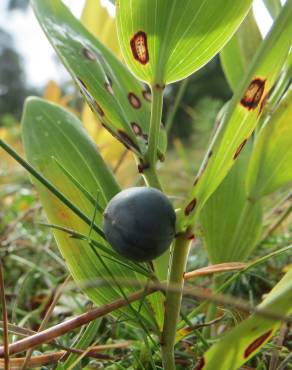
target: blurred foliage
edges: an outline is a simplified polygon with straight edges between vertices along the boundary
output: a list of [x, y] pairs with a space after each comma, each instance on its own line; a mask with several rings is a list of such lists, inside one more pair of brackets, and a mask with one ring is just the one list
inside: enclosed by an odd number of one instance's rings
[[[187, 139], [194, 133], [202, 127], [202, 121], [206, 119], [210, 122], [210, 118], [217, 114], [220, 108], [231, 96], [231, 91], [225, 78], [218, 57], [216, 57], [204, 67], [196, 73], [189, 77], [187, 87], [183, 98], [183, 102], [180, 105], [175, 116], [170, 134], [172, 138], [177, 136], [183, 139]], [[181, 83], [177, 83], [170, 86], [166, 92], [165, 103], [165, 113], [166, 119], [169, 109], [172, 105]], [[207, 106], [205, 97], [209, 99], [210, 105]], [[206, 109], [202, 112], [202, 104], [204, 104]], [[207, 116], [203, 116], [205, 112]], [[201, 102], [202, 99], [204, 103]]]
[[[67, 269], [49, 230], [37, 224], [46, 220], [35, 192], [31, 185], [25, 172], [15, 166], [15, 162], [1, 151], [0, 156], [0, 255], [4, 264], [5, 276], [5, 284], [10, 322], [14, 322], [23, 327], [35, 330], [39, 327], [57, 286], [65, 280]], [[168, 195], [173, 196], [174, 204], [178, 204], [190, 185], [203, 156], [203, 150], [212, 134], [218, 112], [231, 95], [230, 89], [224, 77], [218, 58], [216, 58], [190, 78], [182, 100], [179, 105], [170, 133], [172, 147], [167, 154], [166, 162], [158, 168]], [[107, 352], [113, 359], [105, 361], [85, 358], [73, 369], [151, 369], [150, 357], [158, 368], [162, 365], [156, 348], [145, 346], [145, 339], [141, 331], [130, 327], [120, 320], [107, 317], [99, 321], [94, 337], [88, 345], [111, 343], [121, 339], [133, 340], [131, 347]], [[14, 49], [11, 37], [0, 29], [0, 127], [0, 136], [22, 153], [19, 137], [19, 125], [14, 125], [22, 107], [23, 98], [29, 93], [26, 88], [20, 57]], [[82, 103], [80, 97], [75, 91], [63, 94], [64, 87], [52, 81], [48, 85], [44, 94], [46, 99], [59, 104], [76, 113], [100, 148], [101, 152], [113, 169], [123, 187], [136, 185], [139, 179], [132, 156], [128, 152], [124, 157], [124, 148], [103, 129], [98, 121]], [[227, 293], [244, 299], [252, 305], [257, 304], [288, 268], [287, 254], [263, 264], [243, 275], [230, 286]], [[73, 284], [64, 292], [51, 317], [50, 326], [85, 311], [91, 305], [87, 298]], [[193, 358], [204, 354], [206, 343], [200, 340], [195, 329], [176, 349], [176, 356], [182, 362], [176, 365], [178, 369], [189, 369], [194, 368]], [[291, 216], [270, 236], [260, 242], [251, 259], [255, 259], [292, 242]], [[291, 336], [287, 335], [282, 346], [277, 346], [277, 338], [254, 357], [247, 365], [255, 369], [265, 369], [272, 352], [276, 347], [279, 355], [279, 363], [285, 359], [291, 349]], [[197, 240], [193, 243], [188, 264], [188, 271], [204, 266], [209, 262], [198, 231]], [[236, 324], [243, 319], [244, 313], [236, 309], [220, 308], [223, 318], [214, 328], [219, 334], [232, 324]], [[285, 194], [279, 193], [267, 198], [264, 205], [266, 216], [265, 225], [267, 229], [278, 217], [279, 207], [274, 207]], [[180, 82], [167, 88], [164, 111], [164, 122], [179, 90]], [[65, 335], [58, 340], [58, 344], [73, 347], [83, 333], [82, 329]], [[29, 0], [9, 0], [9, 9], [26, 9]], [[183, 303], [183, 312], [190, 312], [199, 302], [187, 296]], [[195, 285], [204, 288], [209, 287], [212, 282], [210, 277], [196, 278]], [[56, 344], [47, 344], [37, 349], [43, 352], [56, 350]], [[204, 314], [197, 318], [199, 324], [204, 322]], [[53, 367], [43, 367], [44, 370]]]
[[13, 47], [13, 41], [10, 35], [0, 28], [0, 31], [0, 88], [0, 124], [9, 124], [13, 119], [8, 117], [15, 117], [19, 118], [22, 110], [22, 105], [26, 96], [31, 93], [26, 86], [22, 62], [20, 57]]
[[19, 9], [26, 10], [29, 4], [29, 0], [9, 0], [7, 6], [7, 8], [10, 10]]

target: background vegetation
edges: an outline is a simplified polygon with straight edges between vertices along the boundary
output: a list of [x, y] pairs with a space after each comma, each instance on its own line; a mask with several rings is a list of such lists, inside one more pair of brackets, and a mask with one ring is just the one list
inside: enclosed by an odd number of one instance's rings
[[[93, 305], [80, 291], [69, 277], [67, 268], [52, 236], [50, 229], [41, 225], [46, 219], [37, 194], [26, 172], [1, 150], [0, 155], [0, 254], [4, 273], [5, 291], [10, 327], [10, 340], [26, 336], [39, 329], [46, 316], [50, 326], [85, 312]], [[169, 129], [169, 146], [166, 162], [160, 165], [159, 170], [166, 192], [177, 204], [186, 193], [201, 162], [207, 145], [213, 132], [218, 114], [232, 94], [223, 72], [219, 58], [215, 57], [211, 62], [187, 80], [186, 84], [178, 83], [169, 86], [166, 91], [163, 119]], [[13, 146], [19, 153], [23, 153], [20, 137], [20, 117], [25, 97], [36, 94], [66, 107], [80, 117], [108, 161], [123, 187], [141, 183], [134, 161], [121, 145], [112, 140], [84, 105], [81, 97], [73, 85], [60, 86], [54, 81], [49, 82], [44, 92], [30, 87], [25, 78], [21, 58], [13, 47], [13, 41], [10, 35], [0, 28], [0, 136]], [[149, 369], [160, 368], [161, 362], [157, 349], [142, 330], [130, 326], [124, 321], [107, 316], [93, 322], [85, 328], [70, 332], [53, 342], [37, 348], [33, 354], [40, 362], [34, 366], [44, 369], [58, 368], [93, 369]], [[254, 260], [287, 246], [292, 243], [292, 230], [290, 213], [292, 200], [290, 190], [285, 188], [264, 199], [265, 219], [265, 230], [250, 260]], [[229, 286], [226, 293], [244, 300], [255, 307], [291, 266], [286, 253], [261, 264], [242, 275]], [[278, 336], [261, 350], [244, 368], [249, 369], [291, 369], [292, 338], [287, 324], [283, 324]], [[193, 359], [201, 356], [209, 345], [195, 332], [183, 340], [176, 351], [177, 369], [194, 368]], [[238, 308], [221, 306], [221, 313], [211, 330], [219, 334], [226, 326], [240, 322], [247, 313]], [[208, 264], [208, 257], [199, 233], [192, 247], [187, 269], [191, 271]], [[191, 297], [184, 297], [182, 311], [187, 312], [199, 301]], [[212, 282], [210, 277], [197, 278], [195, 283], [208, 291]], [[8, 6], [12, 9], [18, 7], [26, 9], [27, 1], [11, 0]], [[66, 362], [59, 362], [48, 353], [60, 351], [60, 359], [66, 353]], [[43, 365], [45, 355], [49, 364]], [[71, 348], [80, 349], [73, 354]], [[0, 358], [0, 369], [4, 366]], [[83, 23], [87, 19], [84, 12]], [[177, 101], [178, 93], [182, 98]]]

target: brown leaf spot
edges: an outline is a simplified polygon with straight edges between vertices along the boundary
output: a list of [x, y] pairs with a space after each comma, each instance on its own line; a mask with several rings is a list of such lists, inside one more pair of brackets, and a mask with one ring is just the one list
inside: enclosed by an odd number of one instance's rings
[[271, 336], [272, 332], [272, 330], [271, 330], [266, 333], [262, 335], [252, 342], [246, 349], [244, 353], [244, 358], [246, 358], [250, 356], [250, 354], [251, 354], [255, 351]]
[[185, 213], [186, 216], [188, 216], [194, 209], [197, 203], [197, 199], [196, 198], [194, 199], [189, 203], [185, 209], [184, 213]]
[[87, 90], [87, 87], [83, 80], [79, 78], [77, 78], [77, 80], [79, 83], [79, 84], [81, 87], [82, 88], [86, 90]]
[[209, 161], [213, 154], [213, 152], [214, 151], [210, 150], [207, 155], [207, 158], [204, 164], [202, 169], [196, 177], [194, 182], [193, 185], [194, 186], [196, 186], [200, 179], [202, 175], [205, 171], [209, 162]]
[[118, 136], [112, 129], [102, 122], [101, 123], [102, 127], [106, 129], [110, 134], [118, 140], [120, 141], [120, 138]]
[[162, 85], [157, 83], [154, 85], [155, 89], [160, 90], [164, 90], [165, 88], [165, 84]]
[[200, 175], [204, 174], [203, 173], [206, 169], [209, 162], [209, 160], [213, 154], [212, 150], [210, 150], [207, 156], [207, 159], [203, 167]]
[[95, 61], [96, 59], [96, 55], [90, 50], [84, 47], [82, 50], [82, 55], [83, 53], [84, 57], [91, 61]]
[[93, 107], [94, 111], [99, 115], [102, 116], [106, 115], [105, 114], [103, 110], [99, 104], [95, 101], [94, 100]]
[[145, 90], [142, 91], [142, 94], [145, 100], [149, 102], [152, 102], [152, 96], [150, 91], [145, 89]]
[[194, 184], [193, 182], [193, 186], [196, 186], [198, 182], [200, 177], [198, 175], [195, 179]]
[[148, 135], [144, 133], [143, 132], [142, 128], [135, 122], [131, 122], [131, 126], [133, 130], [136, 135], [142, 138], [146, 141], [147, 144], [148, 141]]
[[118, 133], [117, 138], [129, 149], [134, 148], [138, 151], [140, 152], [140, 150], [139, 148], [133, 140], [128, 135], [128, 134], [123, 131], [119, 130], [118, 129]]
[[145, 65], [149, 62], [149, 57], [147, 41], [147, 36], [145, 32], [141, 31], [138, 31], [132, 38], [130, 42], [131, 50], [132, 48], [132, 53], [135, 59], [142, 64]]
[[137, 136], [143, 136], [143, 132], [141, 127], [135, 122], [131, 122], [131, 126], [134, 132]]
[[133, 93], [131, 91], [128, 95], [128, 99], [130, 103], [134, 109], [139, 109], [141, 107], [141, 103], [140, 99]]
[[105, 87], [108, 92], [112, 95], [114, 95], [114, 92], [112, 86], [113, 86], [111, 78], [107, 76], [107, 78], [104, 84]]
[[81, 94], [85, 95], [85, 98], [91, 102], [88, 103], [93, 104], [94, 100], [94, 99], [90, 93], [85, 83], [82, 79], [78, 78], [77, 77], [77, 82], [79, 85]]
[[150, 165], [149, 164], [144, 162], [141, 160], [140, 161], [140, 162], [138, 166], [138, 170], [140, 174], [143, 174], [145, 169], [151, 168], [150, 167]]
[[247, 143], [247, 139], [245, 139], [239, 146], [236, 151], [234, 155], [233, 160], [235, 160], [239, 155], [246, 144]]
[[204, 358], [202, 357], [196, 365], [194, 369], [192, 370], [202, 370], [204, 368], [205, 362]]
[[241, 105], [248, 109], [248, 110], [252, 110], [256, 108], [259, 104], [264, 92], [265, 84], [266, 80], [261, 79], [259, 78], [255, 78], [250, 84], [241, 100]]
[[193, 233], [187, 235], [187, 240], [194, 240], [195, 238], [195, 234]]
[[157, 156], [160, 162], [164, 162], [165, 161], [165, 157], [163, 153], [162, 152], [158, 150], [157, 152]]

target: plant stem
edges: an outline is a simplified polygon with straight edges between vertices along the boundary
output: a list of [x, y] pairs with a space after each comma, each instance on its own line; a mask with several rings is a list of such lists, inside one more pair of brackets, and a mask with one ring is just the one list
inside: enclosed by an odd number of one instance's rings
[[[170, 272], [168, 282], [168, 287], [166, 297], [165, 310], [164, 325], [162, 335], [162, 354], [163, 366], [165, 370], [175, 370], [174, 348], [177, 326], [181, 304], [183, 289], [185, 269], [191, 240], [188, 237], [189, 233], [188, 231], [180, 235], [177, 238], [172, 249], [172, 255]], [[177, 289], [173, 289], [174, 286]]]
[[155, 188], [161, 191], [162, 191], [162, 186], [157, 175], [156, 168], [149, 168], [144, 170], [143, 175], [148, 186], [151, 187]]
[[[122, 298], [91, 310], [87, 312], [63, 322], [25, 338], [15, 342], [9, 345], [9, 354], [12, 355], [45, 343], [49, 343], [56, 338], [65, 334], [90, 322], [106, 315], [112, 312], [128, 305], [128, 304], [138, 300], [145, 296], [145, 289], [142, 289], [128, 296], [127, 299]], [[159, 289], [154, 287], [148, 287], [147, 295], [151, 294], [157, 291]], [[0, 357], [4, 357], [5, 351], [4, 346], [0, 348]]]
[[157, 153], [159, 136], [161, 120], [163, 104], [163, 88], [157, 85], [151, 87], [152, 92], [152, 96], [151, 117], [150, 121], [149, 142], [148, 149], [145, 155], [144, 161], [145, 163], [145, 167], [143, 170], [143, 175], [148, 186], [163, 190], [156, 171]]
[[151, 168], [155, 168], [157, 160], [157, 151], [160, 128], [162, 114], [163, 102], [163, 88], [159, 86], [153, 86], [151, 90], [152, 90], [152, 97], [151, 118], [150, 123], [149, 142], [148, 149], [146, 155], [147, 163]]

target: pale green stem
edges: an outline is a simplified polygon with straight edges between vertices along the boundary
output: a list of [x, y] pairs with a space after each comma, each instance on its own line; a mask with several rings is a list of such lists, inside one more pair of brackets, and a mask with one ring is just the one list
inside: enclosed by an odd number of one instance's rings
[[150, 123], [149, 142], [148, 149], [146, 155], [147, 164], [151, 167], [155, 168], [157, 160], [157, 151], [160, 128], [162, 114], [163, 102], [163, 89], [159, 86], [153, 86], [152, 89], [152, 98], [151, 119]]
[[149, 137], [149, 142], [148, 149], [145, 155], [144, 162], [145, 167], [143, 171], [143, 175], [146, 181], [147, 185], [158, 189], [162, 191], [162, 187], [157, 175], [156, 169], [157, 155], [159, 136], [163, 104], [163, 89], [159, 86], [152, 86], [152, 100], [151, 115]]
[[167, 290], [165, 308], [164, 325], [162, 335], [162, 354], [163, 366], [165, 370], [175, 370], [174, 348], [177, 326], [181, 305], [182, 295], [184, 280], [184, 276], [190, 243], [188, 236], [189, 232], [179, 235], [177, 238], [172, 249], [172, 256], [170, 272], [168, 282], [168, 286], [174, 287], [177, 289], [171, 289]]
[[156, 168], [153, 168], [151, 167], [147, 169], [144, 169], [143, 175], [147, 184], [147, 186], [155, 188], [161, 191], [162, 191], [162, 186], [157, 175]]

